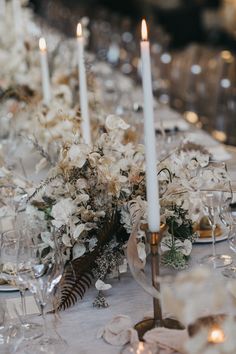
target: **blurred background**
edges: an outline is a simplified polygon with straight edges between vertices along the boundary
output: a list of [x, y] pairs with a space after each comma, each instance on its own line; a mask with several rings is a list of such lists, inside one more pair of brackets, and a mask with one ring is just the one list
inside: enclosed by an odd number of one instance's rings
[[236, 48], [236, 0], [95, 0], [31, 0], [32, 5], [43, 21], [47, 21], [51, 25], [62, 31], [65, 35], [74, 37], [77, 23], [80, 18], [90, 19], [88, 26], [90, 33], [88, 47], [99, 59], [108, 61], [112, 65], [126, 75], [132, 76], [135, 80], [140, 81], [139, 49], [140, 27], [140, 21], [144, 16], [148, 20], [152, 54], [154, 92], [160, 103], [169, 105], [183, 114], [188, 122], [203, 128], [212, 134], [217, 140], [229, 144], [236, 145], [236, 66], [235, 62]]

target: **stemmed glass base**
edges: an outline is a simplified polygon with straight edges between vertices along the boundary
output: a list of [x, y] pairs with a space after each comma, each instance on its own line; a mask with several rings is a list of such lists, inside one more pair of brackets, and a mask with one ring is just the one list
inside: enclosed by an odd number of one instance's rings
[[23, 336], [24, 340], [29, 340], [36, 339], [42, 336], [43, 334], [43, 332], [42, 325], [35, 323], [24, 323], [20, 325], [23, 332]]
[[236, 279], [236, 266], [232, 266], [228, 268], [227, 268], [222, 271], [222, 274], [226, 277], [233, 279]]
[[0, 349], [1, 349], [3, 345], [13, 346], [17, 343], [16, 342], [21, 340], [21, 332], [18, 325], [9, 325], [5, 326], [1, 326], [0, 329]]
[[5, 339], [8, 338], [8, 342], [10, 340], [11, 342], [16, 340], [16, 338], [21, 338], [21, 340], [26, 341], [30, 341], [39, 338], [43, 335], [42, 326], [42, 325], [34, 323], [23, 323], [19, 324], [11, 324], [6, 326], [0, 327], [0, 344], [4, 343]]
[[44, 354], [42, 353], [49, 354], [64, 354], [68, 348], [67, 347], [67, 343], [63, 340], [60, 338], [44, 336], [41, 337], [32, 342], [25, 342], [20, 346], [16, 352], [18, 354], [33, 354], [31, 353], [38, 354]]
[[206, 255], [200, 259], [200, 264], [203, 265], [207, 265], [213, 267], [214, 269], [219, 268], [225, 267], [231, 264], [232, 264], [232, 257], [228, 255]]

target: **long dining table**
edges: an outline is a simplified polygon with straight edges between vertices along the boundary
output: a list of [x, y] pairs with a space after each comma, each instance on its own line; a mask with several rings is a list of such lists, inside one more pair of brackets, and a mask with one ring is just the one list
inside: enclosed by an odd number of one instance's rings
[[[129, 271], [122, 275], [120, 279], [112, 279], [108, 281], [112, 286], [111, 290], [106, 291], [106, 297], [110, 307], [97, 309], [93, 305], [93, 301], [96, 295], [96, 290], [93, 285], [87, 291], [83, 299], [78, 301], [73, 307], [59, 313], [57, 317], [51, 314], [47, 315], [48, 320], [66, 342], [68, 346], [67, 354], [90, 354], [94, 353], [101, 354], [119, 354], [122, 348], [119, 346], [112, 346], [103, 340], [97, 338], [97, 333], [99, 329], [103, 327], [115, 316], [121, 314], [129, 316], [134, 324], [141, 320], [145, 316], [152, 313], [152, 298], [136, 283]], [[221, 148], [226, 153], [228, 170], [233, 180], [236, 181], [236, 148], [232, 147], [225, 147], [215, 142], [212, 148], [212, 150]], [[191, 270], [198, 262], [201, 257], [212, 252], [210, 243], [205, 244], [194, 244], [192, 253], [190, 257], [187, 270]], [[14, 291], [4, 292], [0, 291], [0, 301], [5, 300], [9, 302], [19, 301], [19, 291]], [[217, 250], [219, 253], [230, 254], [236, 262], [236, 256], [230, 249], [227, 239], [217, 243]], [[161, 267], [161, 275], [175, 275], [179, 271], [168, 268]], [[31, 314], [34, 321], [42, 322], [42, 318], [37, 314]], [[211, 140], [208, 134], [202, 131], [194, 129], [194, 134], [202, 134]], [[35, 312], [29, 306], [29, 313]], [[221, 270], [217, 270], [221, 276]], [[31, 297], [33, 296], [27, 293], [27, 296]], [[169, 311], [164, 309], [164, 313]], [[151, 268], [147, 265], [147, 269]]]
[[[94, 353], [105, 354], [117, 354], [121, 352], [122, 347], [109, 345], [102, 339], [97, 338], [98, 330], [105, 326], [114, 316], [123, 314], [129, 316], [134, 324], [141, 320], [145, 316], [152, 315], [152, 298], [138, 285], [129, 272], [121, 276], [120, 280], [114, 279], [108, 281], [112, 284], [112, 288], [106, 292], [106, 298], [110, 307], [97, 309], [93, 305], [93, 301], [96, 294], [96, 290], [93, 286], [86, 292], [84, 298], [78, 301], [76, 305], [60, 313], [58, 319], [53, 315], [47, 315], [48, 321], [54, 329], [54, 326], [61, 337], [67, 342], [68, 346], [67, 354], [90, 354]], [[190, 259], [188, 269], [189, 270], [198, 263], [199, 258], [211, 252], [211, 244], [195, 244]], [[236, 263], [236, 256], [229, 248], [227, 240], [217, 243], [217, 251], [220, 253], [229, 254], [234, 258]], [[5, 299], [13, 301], [19, 297], [19, 292], [0, 292], [0, 299]], [[177, 273], [177, 270], [162, 268], [161, 273], [164, 275], [173, 275]], [[35, 321], [41, 323], [41, 316], [36, 314], [29, 317]], [[164, 309], [164, 314], [168, 313], [168, 309]], [[217, 270], [221, 276], [221, 270]]]

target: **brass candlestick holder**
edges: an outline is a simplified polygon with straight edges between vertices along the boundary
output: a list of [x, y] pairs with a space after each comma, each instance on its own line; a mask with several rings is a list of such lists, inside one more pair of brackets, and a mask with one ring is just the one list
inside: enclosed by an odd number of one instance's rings
[[[163, 327], [171, 329], [184, 329], [184, 326], [178, 321], [174, 319], [170, 318], [163, 318], [162, 313], [161, 301], [157, 298], [153, 298], [153, 311], [154, 317], [149, 319], [145, 319], [135, 325], [135, 329], [137, 330], [138, 334], [140, 340], [142, 340], [145, 333], [150, 330], [156, 327]], [[152, 285], [160, 292], [160, 285], [159, 281], [160, 269], [160, 263], [159, 246], [166, 226], [162, 224], [160, 232], [148, 232], [148, 237], [150, 245], [151, 251], [151, 263], [152, 281]]]

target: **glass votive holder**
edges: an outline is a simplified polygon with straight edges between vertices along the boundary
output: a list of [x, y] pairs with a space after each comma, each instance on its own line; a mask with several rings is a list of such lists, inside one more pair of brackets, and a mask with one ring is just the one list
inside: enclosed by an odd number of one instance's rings
[[190, 325], [189, 324], [188, 330], [190, 337], [192, 337], [199, 333], [202, 329], [205, 329], [207, 333], [207, 341], [208, 345], [211, 345], [224, 343], [226, 338], [223, 327], [224, 322], [227, 318], [226, 315], [222, 314], [220, 315], [216, 315], [199, 318], [194, 324]]
[[121, 354], [157, 354], [158, 352], [158, 348], [157, 344], [153, 344], [144, 342], [140, 341], [142, 342], [138, 342], [131, 345], [132, 344], [127, 345], [121, 352]]

